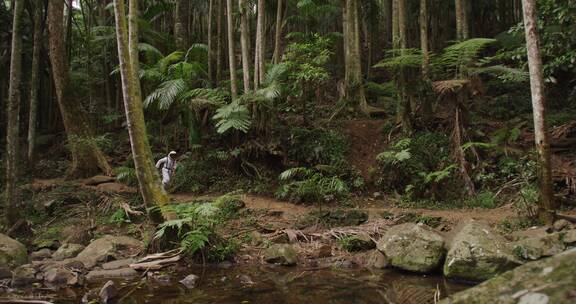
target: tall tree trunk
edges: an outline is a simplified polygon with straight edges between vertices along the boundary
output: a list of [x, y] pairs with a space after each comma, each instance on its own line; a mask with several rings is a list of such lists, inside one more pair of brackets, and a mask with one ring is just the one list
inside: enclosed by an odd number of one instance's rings
[[358, 0], [345, 0], [343, 11], [343, 24], [345, 56], [345, 71], [344, 98], [348, 103], [356, 106], [363, 113], [369, 115], [370, 111], [366, 98], [363, 83], [362, 70], [360, 54], [360, 30], [358, 14], [359, 14]]
[[216, 84], [218, 87], [222, 79], [223, 54], [223, 26], [222, 22], [223, 16], [223, 7], [222, 0], [217, 0], [217, 7], [216, 11], [217, 17], [216, 21], [217, 27], [217, 32], [216, 63]]
[[66, 59], [66, 53], [63, 34], [63, 8], [64, 2], [60, 0], [49, 0], [48, 9], [48, 31], [50, 54], [50, 59], [56, 94], [64, 126], [65, 127], [72, 157], [72, 162], [67, 173], [67, 177], [74, 177], [89, 176], [96, 173], [100, 170], [107, 175], [112, 175], [113, 172], [105, 156], [95, 141], [85, 113], [80, 104], [73, 97], [73, 93], [70, 86], [68, 65]]
[[275, 31], [275, 41], [273, 59], [273, 63], [276, 64], [280, 63], [281, 59], [281, 47], [282, 31], [283, 15], [282, 17], [283, 4], [283, 0], [278, 0], [277, 3], [276, 24]]
[[399, 40], [399, 21], [398, 8], [398, 4], [399, 0], [391, 0], [392, 2], [392, 45], [393, 49], [397, 49], [400, 48]]
[[151, 151], [146, 130], [141, 94], [141, 90], [138, 75], [138, 52], [137, 48], [138, 40], [137, 16], [138, 12], [138, 5], [137, 0], [130, 0], [128, 22], [130, 26], [127, 29], [124, 0], [114, 0], [114, 8], [116, 24], [116, 31], [118, 54], [122, 84], [123, 99], [133, 158], [140, 190], [143, 199], [146, 206], [150, 207], [158, 205], [162, 206], [168, 203], [169, 199], [160, 184], [160, 179], [154, 165]]
[[233, 0], [227, 0], [227, 13], [226, 11], [227, 19], [228, 46], [229, 56], [229, 63], [231, 87], [231, 91], [232, 99], [234, 100], [237, 98], [238, 94], [236, 75], [236, 65], [234, 33], [233, 7]]
[[17, 165], [19, 150], [19, 114], [21, 93], [20, 89], [22, 69], [22, 35], [21, 30], [23, 14], [24, 0], [15, 0], [13, 8], [13, 20], [10, 70], [9, 93], [7, 108], [7, 115], [6, 150], [7, 154], [6, 159], [6, 200], [7, 204], [6, 209], [6, 219], [8, 224], [13, 224], [18, 217], [18, 212], [16, 207], [17, 199], [16, 184], [18, 177], [18, 170]]
[[208, 24], [208, 72], [210, 84], [214, 85], [215, 81], [214, 76], [214, 46], [213, 39], [214, 41], [213, 30], [214, 5], [214, 0], [209, 0]]
[[[403, 131], [405, 133], [409, 133], [412, 131], [411, 110], [410, 98], [409, 97], [406, 90], [406, 71], [402, 67], [399, 72], [399, 77], [398, 81], [400, 90], [400, 95], [398, 107], [398, 115], [397, 119], [401, 122]], [[398, 44], [400, 48], [400, 54], [401, 56], [405, 55], [405, 51], [408, 47], [407, 42], [407, 19], [406, 0], [397, 0], [398, 28]]]
[[180, 50], [186, 51], [188, 47], [188, 39], [189, 35], [188, 30], [188, 16], [189, 11], [188, 6], [189, 0], [177, 0], [176, 3], [175, 12], [174, 35], [177, 48]]
[[39, 68], [40, 64], [40, 52], [42, 48], [42, 11], [43, 7], [41, 2], [37, 2], [34, 9], [34, 29], [32, 61], [30, 87], [30, 97], [28, 129], [28, 138], [27, 136], [28, 146], [27, 157], [29, 162], [32, 163], [34, 158], [34, 153], [36, 133], [37, 119], [38, 93], [40, 74]]
[[241, 51], [242, 55], [243, 77], [244, 93], [248, 93], [251, 89], [250, 80], [250, 54], [249, 45], [250, 45], [248, 29], [248, 22], [247, 9], [245, 0], [239, 0], [239, 8], [241, 21], [240, 25], [241, 35]]
[[[420, 3], [420, 38], [421, 50], [423, 55], [422, 68], [422, 72], [423, 78], [425, 82], [429, 82], [430, 80], [429, 70], [430, 66], [429, 42], [428, 5], [428, 0], [421, 0]], [[431, 99], [427, 96], [423, 96], [422, 101], [422, 111], [423, 119], [426, 123], [431, 120], [432, 112], [432, 106]]]
[[555, 206], [552, 182], [552, 171], [549, 138], [546, 123], [546, 104], [542, 62], [539, 46], [539, 38], [537, 22], [536, 5], [536, 0], [523, 0], [523, 10], [530, 78], [534, 124], [535, 141], [539, 164], [538, 175], [540, 192], [539, 199], [539, 218], [547, 224], [552, 224], [555, 217]]
[[257, 22], [256, 37], [254, 77], [254, 89], [257, 90], [264, 80], [265, 70], [265, 26], [264, 21], [265, 15], [265, 0], [258, 0], [257, 9]]
[[455, 0], [456, 25], [457, 33], [457, 40], [469, 40], [469, 33], [468, 8], [468, 0]]

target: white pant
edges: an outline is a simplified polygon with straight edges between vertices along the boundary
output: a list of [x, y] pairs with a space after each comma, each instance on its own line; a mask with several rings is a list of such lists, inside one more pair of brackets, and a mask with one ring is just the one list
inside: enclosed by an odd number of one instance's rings
[[163, 168], [162, 171], [162, 184], [164, 187], [165, 189], [170, 183], [171, 177], [171, 173], [169, 169]]

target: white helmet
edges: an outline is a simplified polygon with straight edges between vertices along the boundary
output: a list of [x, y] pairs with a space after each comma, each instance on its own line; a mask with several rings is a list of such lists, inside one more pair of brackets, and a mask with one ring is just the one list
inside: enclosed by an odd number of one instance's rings
[[170, 151], [168, 155], [170, 156], [175, 155], [178, 153], [175, 151], [171, 151], [171, 153]]

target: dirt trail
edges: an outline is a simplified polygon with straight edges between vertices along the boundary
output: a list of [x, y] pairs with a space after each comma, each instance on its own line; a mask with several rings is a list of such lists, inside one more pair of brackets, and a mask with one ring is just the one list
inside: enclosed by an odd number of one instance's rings
[[376, 156], [386, 148], [387, 142], [383, 133], [382, 130], [385, 120], [356, 120], [345, 122], [343, 126], [342, 131], [348, 139], [350, 144], [350, 150], [348, 160], [351, 165], [361, 172], [363, 177], [367, 182], [370, 178], [370, 169], [376, 167]]

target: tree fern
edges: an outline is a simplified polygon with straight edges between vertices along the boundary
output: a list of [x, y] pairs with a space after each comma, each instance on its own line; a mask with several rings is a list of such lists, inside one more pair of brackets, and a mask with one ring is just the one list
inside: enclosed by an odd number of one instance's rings
[[144, 106], [148, 107], [152, 104], [157, 102], [159, 108], [163, 110], [167, 109], [176, 101], [177, 97], [188, 89], [186, 82], [182, 79], [172, 79], [164, 82], [155, 90], [148, 95], [144, 101]]

